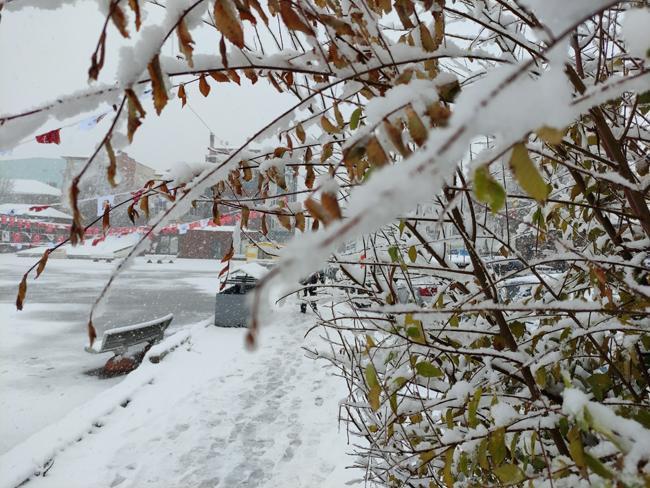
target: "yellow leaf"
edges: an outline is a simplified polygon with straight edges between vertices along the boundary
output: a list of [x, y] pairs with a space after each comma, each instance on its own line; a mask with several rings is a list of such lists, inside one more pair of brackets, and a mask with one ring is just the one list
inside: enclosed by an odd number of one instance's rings
[[388, 162], [388, 158], [384, 150], [376, 137], [373, 137], [369, 139], [365, 149], [368, 157], [369, 162], [375, 166], [384, 166]]
[[42, 258], [40, 259], [37, 267], [35, 279], [37, 279], [43, 271], [47, 263], [50, 251], [50, 249], [46, 249], [43, 254]]
[[321, 125], [326, 132], [330, 134], [335, 134], [340, 132], [340, 129], [333, 124], [326, 116], [322, 116], [321, 119]]
[[368, 391], [368, 395], [367, 393], [369, 403], [373, 411], [377, 411], [380, 406], [380, 400], [381, 388], [377, 383]]
[[517, 181], [522, 189], [530, 196], [534, 198], [539, 202], [543, 202], [548, 197], [549, 189], [536, 167], [530, 158], [526, 147], [522, 142], [514, 146], [510, 160], [510, 166]]
[[549, 144], [554, 145], [558, 145], [562, 142], [564, 135], [566, 131], [547, 126], [543, 126], [538, 129], [535, 132], [540, 138]]
[[478, 200], [489, 205], [492, 212], [496, 213], [502, 208], [505, 203], [506, 195], [504, 190], [500, 184], [489, 174], [489, 169], [485, 164], [476, 168], [474, 175], [474, 192]]
[[299, 123], [296, 127], [296, 135], [301, 143], [304, 143], [306, 139], [306, 135], [303, 126]]
[[425, 143], [428, 136], [428, 132], [426, 128], [417, 114], [411, 107], [407, 107], [406, 110], [408, 126], [409, 131], [413, 140], [419, 147]]

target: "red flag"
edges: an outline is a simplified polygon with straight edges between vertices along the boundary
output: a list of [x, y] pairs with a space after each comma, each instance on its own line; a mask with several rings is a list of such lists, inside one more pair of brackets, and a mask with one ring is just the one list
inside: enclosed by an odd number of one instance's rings
[[56, 144], [60, 144], [60, 129], [56, 129], [46, 133], [36, 136], [36, 141], [43, 144], [49, 144], [53, 143]]

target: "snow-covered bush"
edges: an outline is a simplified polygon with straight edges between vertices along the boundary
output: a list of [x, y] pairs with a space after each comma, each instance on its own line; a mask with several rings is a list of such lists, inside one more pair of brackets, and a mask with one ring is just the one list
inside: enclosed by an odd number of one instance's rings
[[[112, 24], [133, 42], [115, 54], [102, 31], [89, 70], [90, 79], [101, 79], [105, 56], [119, 56], [116, 79], [21, 113], [0, 115], [0, 146], [10, 147], [51, 117], [63, 118], [104, 103], [114, 104], [113, 123], [98, 147], [114, 159], [113, 142], [137, 137], [137, 128], [149, 118], [140, 102], [143, 90], [152, 86], [155, 110], [160, 113], [168, 103], [186, 103], [189, 83], [209, 97], [211, 83], [269, 82], [280, 92], [295, 94], [296, 104], [220, 162], [178, 172], [168, 181], [151, 182], [143, 194], [166, 193], [175, 205], [149, 222], [154, 234], [213, 186], [215, 215], [223, 205], [240, 208], [245, 220], [252, 209], [299, 234], [257, 289], [248, 339], [253, 344], [278, 286], [288, 288], [327, 261], [340, 268], [341, 280], [332, 285], [332, 306], [320, 312], [322, 329], [332, 348], [312, 353], [338, 366], [349, 388], [342, 419], [357, 438], [355, 463], [373, 484], [392, 486], [482, 486], [522, 484], [536, 486], [646, 486], [650, 481], [650, 286], [648, 264], [650, 245], [649, 177], [650, 43], [646, 3], [599, 0], [366, 0], [270, 0], [262, 5], [256, 0], [167, 0], [164, 21], [149, 26], [139, 10], [151, 7], [137, 0], [100, 2]], [[195, 55], [191, 32], [202, 22], [215, 28], [215, 54]], [[287, 170], [300, 177], [302, 204], [266, 205], [268, 200], [284, 196]], [[162, 56], [161, 47], [176, 35], [184, 57], [180, 60]], [[82, 240], [85, 222], [77, 210], [71, 240]], [[252, 169], [258, 171], [257, 193], [246, 196], [241, 182], [253, 179]], [[11, 10], [40, 2], [8, 1], [3, 22], [11, 22]], [[270, 136], [274, 142], [266, 151], [250, 152], [250, 145]], [[70, 189], [74, 202], [82, 173]], [[27, 282], [22, 281], [18, 302], [21, 307]], [[222, 197], [225, 186], [233, 188], [234, 197]]]

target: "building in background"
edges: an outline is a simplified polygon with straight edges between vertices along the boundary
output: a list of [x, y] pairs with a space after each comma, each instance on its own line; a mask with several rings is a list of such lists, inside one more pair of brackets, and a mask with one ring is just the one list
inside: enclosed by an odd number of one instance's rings
[[66, 162], [63, 158], [25, 158], [23, 159], [16, 159], [0, 160], [0, 179], [24, 179], [35, 180], [59, 189], [63, 189], [64, 177]]
[[55, 187], [37, 180], [29, 179], [3, 178], [0, 181], [0, 204], [10, 203], [17, 204], [21, 204], [42, 205], [60, 203], [62, 191]]
[[[94, 161], [81, 180], [79, 187], [79, 207], [86, 220], [96, 217], [101, 213], [104, 201], [108, 201], [110, 205], [114, 206], [129, 199], [149, 181], [155, 178], [155, 170], [129, 157], [127, 153], [119, 151], [116, 155], [117, 177], [117, 186], [112, 188], [107, 179], [107, 170], [108, 162], [106, 157]], [[87, 161], [87, 157], [65, 156], [66, 163], [63, 177], [64, 187], [68, 188], [74, 178], [81, 170]], [[126, 226], [131, 224], [125, 206], [123, 211], [118, 211], [111, 214], [111, 221], [112, 225]], [[155, 209], [155, 202], [150, 201], [151, 210]], [[146, 222], [142, 217], [138, 223], [142, 224]]]

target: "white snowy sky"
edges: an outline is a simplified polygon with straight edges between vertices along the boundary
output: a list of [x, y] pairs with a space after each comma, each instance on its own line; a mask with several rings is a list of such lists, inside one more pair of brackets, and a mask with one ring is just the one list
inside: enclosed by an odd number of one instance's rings
[[[53, 11], [28, 8], [18, 12], [3, 11], [0, 25], [0, 115], [20, 112], [64, 94], [86, 87], [88, 66], [104, 19], [95, 1], [85, 0]], [[210, 79], [212, 90], [207, 100], [200, 94], [196, 82], [187, 91], [189, 104], [216, 134], [217, 139], [236, 146], [291, 103], [291, 97], [279, 95], [270, 85], [261, 80], [253, 87], [242, 75], [242, 87], [232, 84], [218, 84]], [[203, 161], [209, 139], [209, 131], [192, 112], [188, 106], [182, 109], [179, 100], [173, 99], [158, 118], [151, 105], [147, 109], [147, 119], [137, 132], [133, 144], [125, 150], [138, 161], [158, 169], [167, 169], [176, 161]], [[33, 157], [86, 156], [93, 149], [111, 122], [107, 116], [95, 129], [85, 132], [73, 127], [61, 132], [61, 145], [39, 144], [32, 140], [15, 148], [12, 153], [0, 156], [0, 160]], [[118, 46], [124, 42], [111, 24], [109, 29], [106, 65], [100, 79], [107, 82], [113, 82], [117, 58]], [[218, 54], [218, 37], [210, 27], [203, 27], [192, 33], [197, 43], [195, 53], [213, 45], [212, 54]], [[84, 119], [88, 115], [81, 115], [64, 123], [52, 120], [38, 132], [43, 132]], [[174, 35], [174, 46], [169, 45], [164, 48], [164, 55], [179, 54]], [[128, 29], [135, 30], [131, 23]]]

